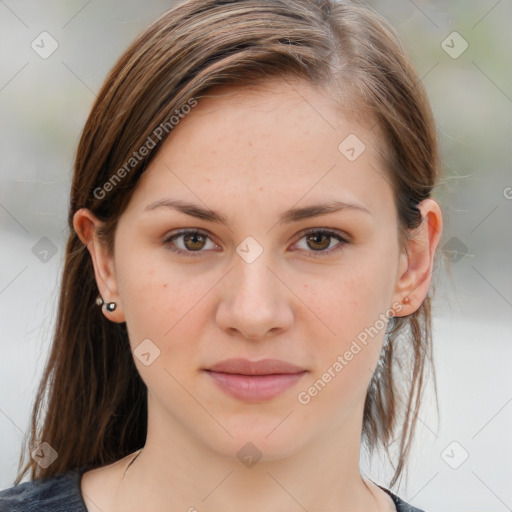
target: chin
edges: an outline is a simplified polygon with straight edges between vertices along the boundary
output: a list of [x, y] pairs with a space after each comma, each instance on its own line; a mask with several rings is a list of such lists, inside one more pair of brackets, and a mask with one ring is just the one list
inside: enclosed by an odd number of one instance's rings
[[231, 458], [235, 457], [244, 463], [245, 457], [250, 457], [262, 461], [273, 461], [288, 458], [298, 451], [306, 441], [307, 435], [304, 431], [299, 430], [296, 419], [292, 420], [293, 412], [288, 419], [283, 420], [292, 408], [286, 408], [287, 413], [280, 414], [278, 418], [273, 415], [265, 417], [262, 413], [256, 414], [241, 413], [240, 417], [230, 421], [225, 418], [220, 422], [229, 434], [222, 428], [216, 429], [215, 438], [209, 437], [203, 441], [213, 451], [223, 457]]

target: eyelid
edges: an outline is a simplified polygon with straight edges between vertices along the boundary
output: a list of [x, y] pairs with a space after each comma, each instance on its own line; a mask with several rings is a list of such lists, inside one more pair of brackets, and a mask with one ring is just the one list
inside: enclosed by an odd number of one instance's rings
[[338, 239], [339, 243], [333, 247], [329, 248], [330, 249], [320, 251], [306, 250], [308, 255], [314, 257], [327, 257], [342, 249], [347, 244], [351, 243], [349, 236], [345, 234], [341, 234], [338, 230], [327, 228], [309, 228], [301, 232], [299, 237], [297, 241], [294, 245], [304, 238], [306, 236], [310, 234], [324, 234], [331, 238]]
[[[304, 249], [295, 249], [293, 250], [307, 251], [308, 255], [315, 257], [326, 257], [341, 249], [345, 245], [352, 242], [351, 241], [350, 237], [344, 233], [342, 234], [336, 230], [328, 228], [313, 227], [301, 231], [297, 240], [294, 245], [300, 241], [306, 236], [310, 234], [324, 234], [331, 238], [338, 239], [339, 243], [333, 247], [326, 250], [316, 251]], [[213, 236], [208, 230], [197, 228], [183, 228], [173, 232], [169, 235], [164, 237], [163, 244], [170, 244], [174, 239], [186, 234], [197, 234], [205, 237], [217, 245], [213, 238]], [[185, 251], [179, 248], [169, 249], [169, 250], [175, 253], [193, 257], [197, 257], [206, 251], [201, 250], [197, 251]]]

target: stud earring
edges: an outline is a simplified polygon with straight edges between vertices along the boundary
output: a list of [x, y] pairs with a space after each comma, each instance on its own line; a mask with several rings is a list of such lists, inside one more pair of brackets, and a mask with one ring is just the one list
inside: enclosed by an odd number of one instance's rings
[[96, 303], [98, 306], [102, 306], [104, 303], [107, 310], [107, 311], [112, 312], [116, 309], [116, 303], [114, 302], [105, 303], [100, 295], [98, 295], [98, 296], [96, 299]]
[[409, 304], [410, 302], [410, 298], [407, 296], [403, 298], [402, 301], [403, 304]]
[[107, 303], [105, 307], [110, 312], [114, 311], [116, 308], [116, 303], [114, 302], [109, 302], [111, 303]]

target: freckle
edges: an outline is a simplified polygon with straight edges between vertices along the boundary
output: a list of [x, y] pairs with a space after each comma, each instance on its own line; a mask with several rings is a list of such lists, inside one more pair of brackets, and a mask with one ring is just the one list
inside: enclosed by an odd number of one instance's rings
[[163, 288], [166, 288], [167, 287], [167, 283], [164, 283], [163, 286]]

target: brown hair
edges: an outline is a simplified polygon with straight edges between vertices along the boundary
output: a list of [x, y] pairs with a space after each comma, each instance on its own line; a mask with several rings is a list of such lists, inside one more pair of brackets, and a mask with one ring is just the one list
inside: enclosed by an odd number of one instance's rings
[[[385, 147], [383, 151], [395, 198], [401, 247], [422, 217], [416, 205], [430, 195], [439, 173], [438, 147], [435, 126], [427, 95], [393, 28], [369, 7], [327, 0], [188, 0], [167, 11], [136, 39], [114, 66], [100, 91], [86, 123], [77, 150], [68, 217], [69, 232], [53, 343], [33, 408], [29, 451], [45, 440], [58, 452], [58, 458], [44, 470], [31, 458], [18, 475], [16, 485], [30, 468], [32, 479], [50, 477], [78, 467], [94, 468], [111, 463], [144, 446], [147, 432], [147, 390], [136, 369], [130, 349], [126, 326], [106, 320], [95, 303], [98, 292], [90, 255], [73, 229], [73, 215], [79, 208], [86, 207], [105, 223], [99, 236], [112, 253], [116, 225], [149, 162], [153, 159], [170, 130], [162, 138], [154, 131], [190, 101], [202, 97], [211, 87], [223, 85], [250, 85], [275, 77], [295, 76], [351, 99], [356, 111], [370, 111]], [[398, 462], [390, 485], [394, 485], [403, 470], [410, 448], [425, 380], [425, 372], [431, 360], [431, 328], [430, 295], [418, 310], [409, 316], [393, 319], [378, 368], [371, 381], [366, 398], [363, 422], [363, 437], [370, 450], [380, 445], [387, 449], [398, 439]], [[141, 147], [152, 144], [150, 153], [130, 164], [120, 183], [105, 194], [97, 193]], [[405, 350], [398, 350], [399, 334], [406, 336]], [[399, 367], [406, 369], [402, 381], [398, 375]]]

